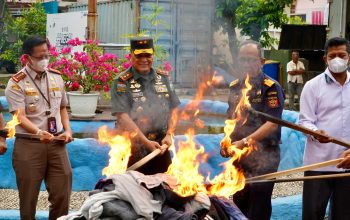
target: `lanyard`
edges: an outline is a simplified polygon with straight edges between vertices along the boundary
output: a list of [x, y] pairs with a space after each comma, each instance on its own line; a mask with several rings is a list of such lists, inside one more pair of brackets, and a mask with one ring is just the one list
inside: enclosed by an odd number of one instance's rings
[[47, 99], [41, 90], [32, 77], [28, 72], [25, 68], [25, 70], [27, 73], [29, 77], [32, 81], [38, 90], [39, 92], [45, 100], [47, 103], [49, 107], [49, 111], [45, 111], [46, 115], [50, 115], [52, 113], [50, 112], [51, 108], [50, 99], [49, 86], [47, 73], [46, 72], [46, 77], [47, 93], [48, 97]]

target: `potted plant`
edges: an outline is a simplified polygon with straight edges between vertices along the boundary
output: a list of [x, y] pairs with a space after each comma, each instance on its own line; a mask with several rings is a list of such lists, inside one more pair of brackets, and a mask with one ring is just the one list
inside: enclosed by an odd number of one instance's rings
[[[58, 52], [55, 47], [50, 47], [51, 58], [49, 67], [56, 69], [62, 72], [62, 76], [64, 81], [70, 105], [72, 116], [77, 117], [91, 117], [95, 116], [98, 99], [100, 95], [100, 91], [109, 92], [113, 80], [117, 74], [124, 70], [129, 62], [127, 59], [119, 59], [113, 54], [104, 54], [102, 48], [98, 47], [98, 43], [88, 40], [84, 43], [79, 38], [75, 38], [68, 41], [68, 46], [63, 48]], [[78, 47], [83, 47], [83, 51], [79, 52]]]

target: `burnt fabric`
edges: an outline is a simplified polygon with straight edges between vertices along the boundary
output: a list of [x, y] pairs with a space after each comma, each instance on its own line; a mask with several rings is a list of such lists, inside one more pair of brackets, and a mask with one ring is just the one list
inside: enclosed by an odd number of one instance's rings
[[215, 204], [215, 207], [220, 207], [226, 215], [228, 220], [248, 220], [235, 204], [231, 201], [223, 197], [219, 198], [215, 196], [211, 196], [210, 199], [213, 204]]

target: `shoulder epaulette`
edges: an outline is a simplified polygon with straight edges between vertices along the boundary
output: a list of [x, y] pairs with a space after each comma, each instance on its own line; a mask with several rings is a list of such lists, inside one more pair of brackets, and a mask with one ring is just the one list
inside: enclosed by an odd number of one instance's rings
[[133, 74], [130, 72], [128, 71], [124, 73], [119, 76], [119, 77], [122, 81], [126, 81], [130, 79], [132, 76], [133, 78]]
[[157, 68], [156, 73], [160, 75], [169, 76], [169, 72], [164, 70], [158, 69]]
[[12, 76], [11, 78], [17, 83], [19, 82], [26, 77], [26, 73], [21, 70], [21, 71]]
[[239, 83], [239, 79], [235, 79], [237, 80], [233, 80], [230, 84], [229, 87], [232, 87], [238, 84]]
[[62, 75], [62, 73], [61, 72], [57, 70], [52, 68], [48, 68], [49, 71], [56, 74]]
[[270, 87], [276, 83], [272, 80], [270, 79], [265, 79], [264, 81], [264, 85], [268, 86], [269, 87]]

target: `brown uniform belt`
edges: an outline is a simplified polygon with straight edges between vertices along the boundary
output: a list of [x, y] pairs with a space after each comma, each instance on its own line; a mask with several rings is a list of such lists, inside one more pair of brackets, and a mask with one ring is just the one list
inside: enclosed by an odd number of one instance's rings
[[[38, 136], [34, 134], [26, 133], [15, 133], [15, 137], [18, 138], [22, 139], [35, 140], [39, 140]], [[57, 136], [58, 136], [64, 132], [62, 131], [60, 132], [58, 132], [52, 135]]]

